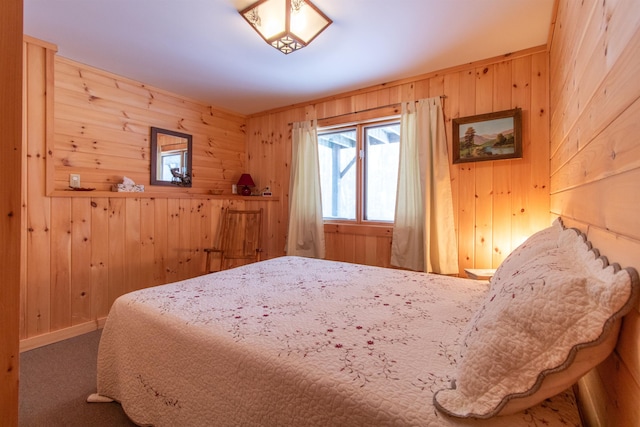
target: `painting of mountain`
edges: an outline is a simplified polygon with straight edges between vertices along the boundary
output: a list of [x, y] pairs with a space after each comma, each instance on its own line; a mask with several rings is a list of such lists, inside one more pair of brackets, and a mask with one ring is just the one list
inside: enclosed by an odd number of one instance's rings
[[521, 157], [521, 144], [519, 136], [521, 127], [519, 109], [503, 112], [510, 114], [491, 113], [470, 118], [454, 119], [454, 162], [489, 160], [496, 160], [507, 158]]

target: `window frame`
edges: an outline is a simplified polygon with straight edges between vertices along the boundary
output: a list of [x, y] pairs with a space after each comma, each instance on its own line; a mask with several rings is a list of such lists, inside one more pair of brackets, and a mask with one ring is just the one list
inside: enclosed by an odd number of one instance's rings
[[366, 161], [367, 154], [365, 136], [365, 129], [393, 124], [400, 126], [400, 115], [389, 116], [356, 121], [328, 126], [319, 125], [317, 133], [319, 137], [323, 134], [333, 133], [352, 130], [355, 129], [356, 139], [356, 194], [355, 219], [335, 218], [322, 217], [324, 224], [347, 225], [361, 225], [384, 226], [389, 227], [394, 225], [395, 219], [391, 221], [365, 219], [366, 201], [366, 191], [365, 187], [366, 179]]

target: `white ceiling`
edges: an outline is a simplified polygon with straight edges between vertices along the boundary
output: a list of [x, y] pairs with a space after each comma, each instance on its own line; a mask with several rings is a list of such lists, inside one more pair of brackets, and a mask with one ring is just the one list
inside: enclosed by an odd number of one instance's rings
[[237, 12], [256, 0], [24, 0], [24, 33], [58, 45], [59, 55], [212, 105], [245, 114], [250, 114], [400, 79], [540, 45], [547, 43], [554, 0], [312, 0], [334, 23], [304, 49], [285, 55], [265, 43]]

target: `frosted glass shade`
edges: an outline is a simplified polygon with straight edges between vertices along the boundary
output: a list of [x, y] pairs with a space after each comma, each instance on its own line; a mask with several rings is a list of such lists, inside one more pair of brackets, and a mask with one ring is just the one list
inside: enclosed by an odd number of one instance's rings
[[243, 17], [258, 33], [268, 43], [277, 49], [286, 54], [302, 48], [309, 44], [313, 39], [333, 22], [329, 18], [308, 0], [261, 0], [239, 12]]

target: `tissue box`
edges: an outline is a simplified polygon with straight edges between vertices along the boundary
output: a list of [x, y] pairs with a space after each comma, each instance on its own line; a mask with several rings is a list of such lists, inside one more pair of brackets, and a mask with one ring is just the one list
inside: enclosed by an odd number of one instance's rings
[[117, 184], [112, 185], [112, 192], [144, 192], [144, 185], [129, 185], [121, 183]]

